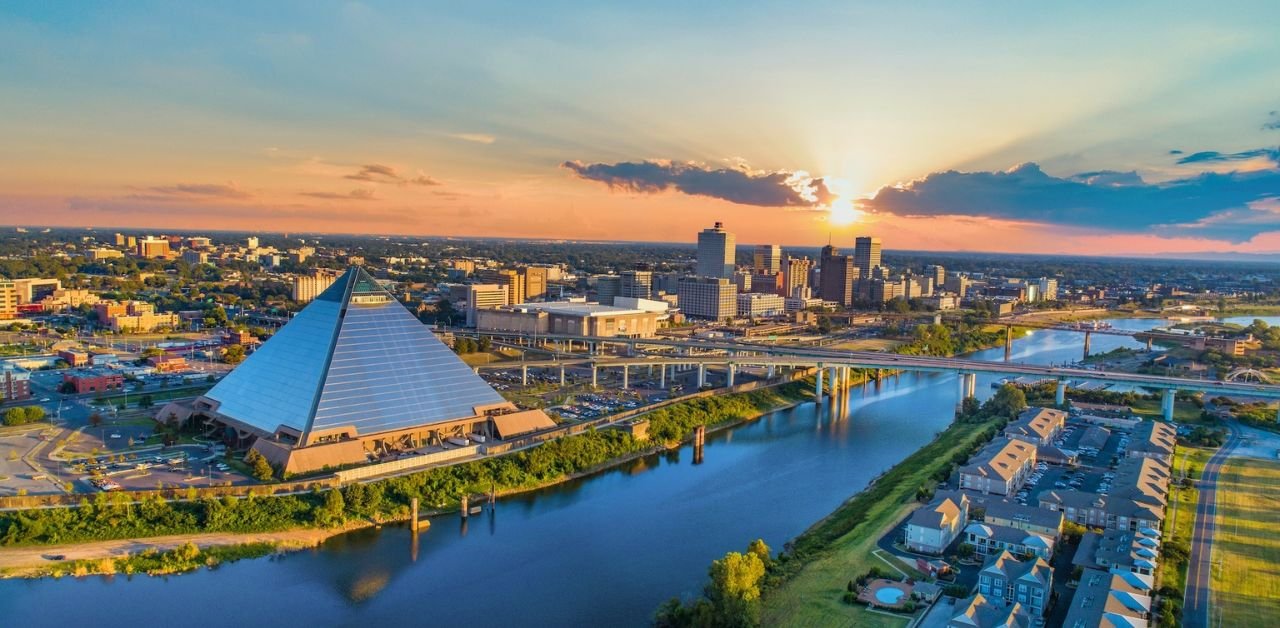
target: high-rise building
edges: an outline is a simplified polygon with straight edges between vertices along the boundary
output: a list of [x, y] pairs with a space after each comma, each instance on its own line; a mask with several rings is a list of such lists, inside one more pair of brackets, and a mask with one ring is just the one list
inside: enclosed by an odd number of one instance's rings
[[946, 280], [946, 272], [943, 265], [932, 265], [926, 266], [925, 272], [925, 276], [933, 279], [934, 286], [936, 290], [942, 290]]
[[685, 316], [720, 321], [734, 317], [737, 311], [737, 289], [735, 284], [727, 278], [706, 277], [687, 277], [679, 281], [677, 291], [678, 305]]
[[793, 298], [807, 298], [804, 293], [808, 291], [809, 285], [809, 275], [814, 266], [813, 261], [806, 257], [788, 257], [784, 265], [782, 292], [784, 297]]
[[208, 253], [202, 250], [191, 249], [183, 251], [181, 258], [184, 262], [190, 265], [199, 265], [208, 263]]
[[622, 277], [618, 275], [611, 274], [595, 276], [594, 281], [596, 293], [596, 302], [608, 305], [613, 303], [614, 298], [622, 295]]
[[481, 281], [506, 287], [508, 291], [508, 297], [507, 306], [526, 302], [526, 290], [525, 275], [519, 271], [508, 269], [486, 269], [476, 272], [477, 278]]
[[137, 242], [137, 253], [140, 257], [147, 258], [161, 258], [168, 257], [170, 250], [170, 243], [168, 239], [164, 238], [156, 238], [148, 236]]
[[725, 231], [721, 222], [716, 222], [713, 227], [699, 232], [697, 242], [697, 252], [696, 275], [710, 277], [732, 278], [735, 266], [736, 252], [736, 242], [734, 234]]
[[840, 255], [836, 247], [828, 245], [822, 248], [820, 259], [820, 288], [819, 295], [823, 300], [834, 302], [847, 307], [852, 305], [854, 300], [853, 284], [859, 275], [852, 256]]
[[757, 274], [777, 273], [781, 270], [782, 256], [782, 248], [778, 245], [756, 245], [753, 260], [753, 268]]
[[653, 271], [635, 270], [628, 270], [620, 273], [620, 287], [619, 296], [631, 298], [651, 299], [653, 290]]
[[114, 241], [116, 246], [126, 246], [126, 236], [121, 233], [114, 233]]
[[863, 276], [869, 275], [872, 269], [881, 266], [881, 239], [874, 237], [864, 237], [856, 237], [853, 258], [854, 265], [858, 268]]
[[291, 295], [293, 300], [302, 303], [309, 303], [333, 284], [339, 276], [337, 272], [325, 269], [317, 269], [312, 274], [295, 276], [292, 281], [292, 291]]
[[0, 280], [0, 319], [12, 319], [17, 317], [18, 312], [19, 298], [18, 289], [13, 281], [5, 280]]
[[251, 249], [255, 249], [259, 247], [259, 238], [254, 236], [250, 236], [246, 238], [246, 248]]
[[542, 266], [531, 266], [520, 269], [524, 277], [525, 289], [525, 299], [529, 301], [540, 300], [546, 297], [547, 293], [549, 268]]
[[509, 305], [507, 300], [509, 293], [507, 287], [495, 284], [472, 284], [467, 286], [466, 297], [467, 302], [466, 313], [466, 325], [475, 326], [477, 318], [476, 311]]
[[19, 305], [37, 303], [62, 287], [61, 280], [54, 278], [24, 278], [12, 280], [17, 291]]
[[1038, 282], [1039, 290], [1039, 296], [1041, 300], [1050, 301], [1054, 301], [1058, 300], [1058, 282], [1056, 278], [1041, 277]]
[[734, 271], [732, 279], [739, 293], [751, 292], [753, 288], [752, 283], [753, 278], [751, 273], [746, 271]]

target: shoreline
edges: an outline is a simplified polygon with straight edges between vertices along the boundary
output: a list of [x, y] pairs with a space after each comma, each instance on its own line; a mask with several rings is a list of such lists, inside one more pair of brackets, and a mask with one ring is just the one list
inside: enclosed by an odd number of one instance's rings
[[[149, 550], [170, 551], [185, 543], [193, 543], [202, 549], [221, 548], [258, 543], [270, 543], [274, 553], [291, 552], [319, 547], [329, 539], [348, 533], [384, 525], [401, 524], [410, 521], [410, 515], [376, 520], [354, 520], [336, 528], [300, 527], [271, 532], [236, 533], [224, 532], [186, 534], [53, 545], [39, 545], [0, 547], [0, 579], [22, 578], [39, 579], [59, 576], [49, 573], [49, 569], [75, 561], [93, 561], [127, 558]], [[534, 492], [609, 471], [634, 460], [682, 448], [693, 442], [691, 436], [678, 442], [655, 444], [651, 447], [619, 456], [593, 468], [565, 475], [552, 481], [533, 486], [510, 489], [494, 493], [499, 499]], [[745, 417], [727, 420], [705, 427], [708, 434], [724, 431], [752, 422], [768, 414], [790, 409], [813, 400], [811, 396], [807, 395]], [[419, 521], [457, 513], [457, 508], [424, 510], [419, 513]], [[95, 570], [75, 576], [113, 575], [105, 571]], [[59, 560], [51, 560], [46, 556], [62, 556]]]

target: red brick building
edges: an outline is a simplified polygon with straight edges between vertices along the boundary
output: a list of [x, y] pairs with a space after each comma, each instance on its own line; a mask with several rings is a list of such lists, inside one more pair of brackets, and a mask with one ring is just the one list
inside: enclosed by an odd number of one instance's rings
[[70, 367], [77, 367], [89, 365], [90, 355], [85, 352], [69, 350], [61, 350], [56, 353], [59, 358], [67, 362]]
[[123, 375], [113, 372], [95, 369], [66, 373], [62, 376], [64, 384], [69, 384], [72, 390], [78, 394], [111, 390], [121, 388], [124, 383]]

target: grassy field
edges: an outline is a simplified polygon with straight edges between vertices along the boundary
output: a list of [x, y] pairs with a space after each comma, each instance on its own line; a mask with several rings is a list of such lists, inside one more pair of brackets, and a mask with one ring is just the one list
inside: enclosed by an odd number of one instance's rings
[[871, 488], [855, 496], [799, 537], [794, 544], [805, 557], [796, 559], [806, 562], [786, 582], [768, 591], [764, 598], [762, 625], [817, 626], [902, 626], [906, 621], [866, 611], [861, 607], [845, 604], [841, 600], [848, 581], [865, 572], [873, 565], [885, 568], [884, 562], [871, 554], [878, 539], [920, 504], [914, 500], [916, 488], [931, 483], [930, 476], [949, 464], [955, 454], [968, 452], [995, 423], [990, 422], [979, 424], [954, 424], [941, 437], [926, 445], [889, 471]]
[[1228, 461], [1218, 479], [1218, 525], [1214, 545], [1211, 613], [1215, 622], [1220, 619], [1224, 626], [1275, 626], [1280, 614], [1280, 538], [1275, 534], [1280, 524], [1280, 463], [1247, 458], [1235, 458]]
[[891, 351], [904, 342], [899, 340], [880, 338], [864, 338], [862, 339], [852, 340], [839, 343], [828, 348], [845, 350], [860, 351]]
[[[1173, 421], [1181, 423], [1200, 423], [1201, 408], [1192, 402], [1178, 399], [1175, 403]], [[1160, 418], [1164, 415], [1161, 408], [1162, 400], [1158, 397], [1154, 399], [1142, 399], [1130, 406], [1136, 415]]]
[[[1190, 543], [1199, 493], [1195, 487], [1181, 488], [1179, 484], [1184, 474], [1194, 480], [1199, 478], [1205, 464], [1215, 450], [1193, 447], [1178, 446], [1175, 451], [1165, 533], [1170, 540], [1180, 538]], [[1160, 583], [1171, 583], [1181, 591], [1186, 578], [1186, 564], [1174, 565], [1172, 561], [1161, 561], [1160, 566]]]

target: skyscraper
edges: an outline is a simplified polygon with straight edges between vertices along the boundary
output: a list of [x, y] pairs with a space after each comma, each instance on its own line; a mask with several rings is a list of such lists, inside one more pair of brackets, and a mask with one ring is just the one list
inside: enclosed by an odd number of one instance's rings
[[855, 240], [855, 247], [853, 257], [854, 266], [858, 268], [863, 276], [867, 276], [872, 269], [881, 266], [881, 239], [874, 237], [857, 237]]
[[754, 270], [756, 274], [776, 273], [781, 270], [782, 252], [780, 245], [761, 244], [755, 247], [753, 262]]
[[653, 271], [641, 270], [628, 270], [621, 273], [620, 296], [631, 298], [651, 299], [653, 290]]
[[809, 280], [809, 275], [813, 267], [813, 261], [806, 257], [788, 257], [785, 264], [782, 291], [784, 297], [795, 298], [803, 298], [808, 296]]
[[712, 228], [702, 230], [698, 235], [697, 244], [697, 253], [696, 274], [700, 276], [727, 278], [732, 278], [735, 265], [736, 247], [735, 235], [724, 230], [722, 222], [716, 222]]
[[855, 266], [853, 257], [846, 255], [840, 255], [838, 249], [830, 245], [822, 248], [819, 262], [821, 271], [819, 275], [819, 295], [823, 300], [835, 302], [845, 306], [851, 306], [854, 299], [853, 284], [860, 274]]

